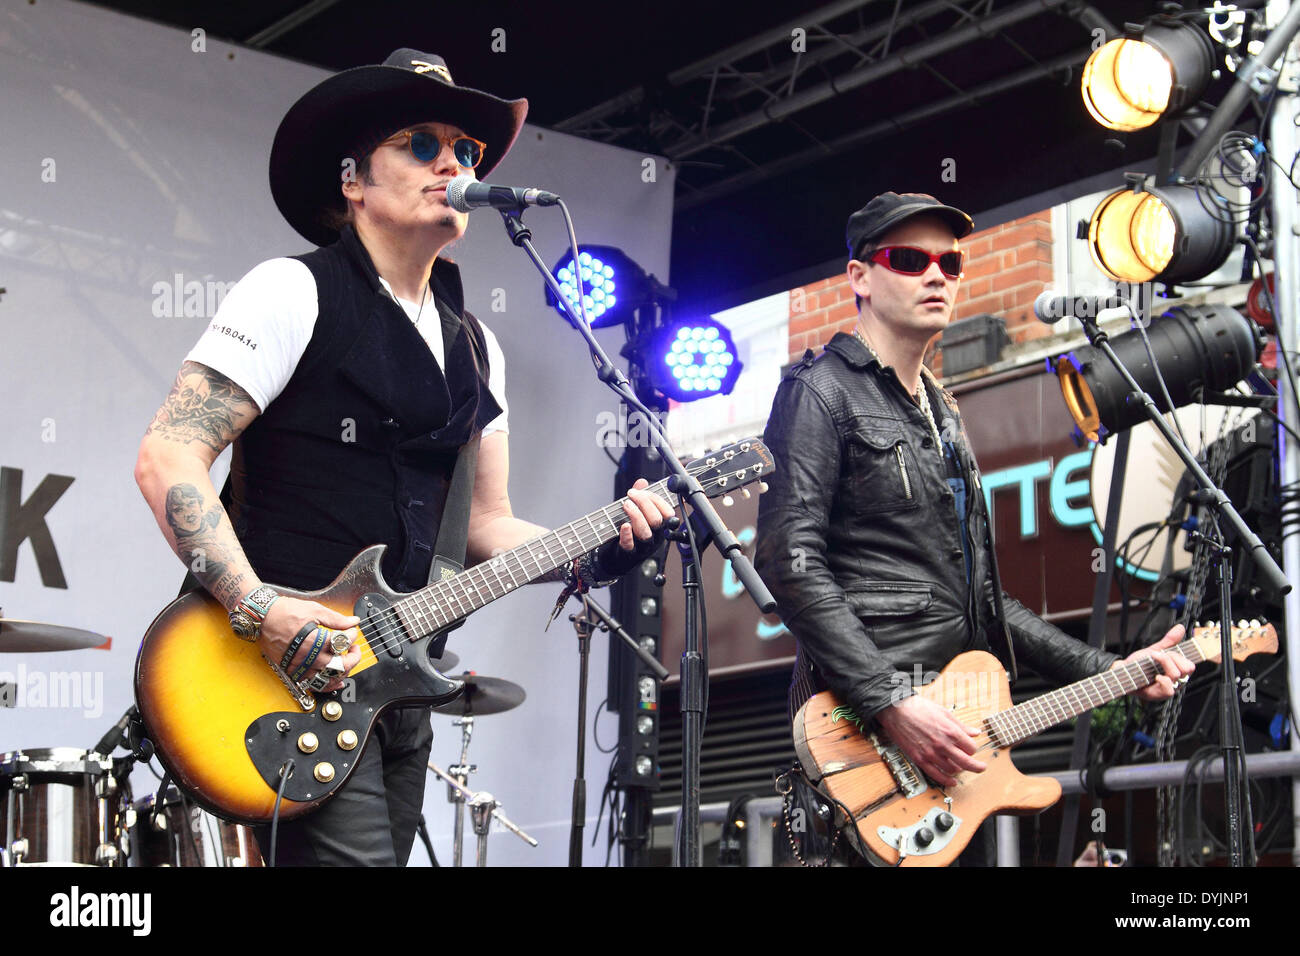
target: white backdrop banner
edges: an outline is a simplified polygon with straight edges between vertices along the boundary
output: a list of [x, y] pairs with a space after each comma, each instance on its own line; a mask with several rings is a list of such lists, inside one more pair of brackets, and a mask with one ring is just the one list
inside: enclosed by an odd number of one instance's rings
[[[112, 638], [106, 648], [52, 653], [0, 653], [0, 749], [92, 746], [133, 701], [132, 674], [138, 640], [154, 615], [174, 597], [184, 572], [154, 523], [132, 477], [139, 439], [226, 290], [257, 262], [309, 248], [277, 214], [267, 186], [267, 159], [274, 130], [289, 104], [325, 75], [321, 70], [66, 0], [0, 0], [0, 382], [0, 604], [4, 616], [94, 630]], [[465, 276], [467, 305], [498, 335], [507, 361], [514, 513], [552, 527], [610, 501], [613, 470], [599, 443], [615, 398], [595, 380], [583, 342], [544, 303], [541, 281], [522, 253], [509, 244], [495, 211], [479, 211], [454, 254]], [[465, 668], [522, 683], [529, 699], [513, 712], [479, 720], [470, 755], [479, 768], [470, 785], [492, 791], [515, 821], [542, 841], [534, 850], [503, 831], [492, 834], [490, 864], [564, 864], [575, 747], [577, 656], [570, 626], [541, 631], [557, 588], [527, 588], [481, 611], [450, 639]], [[529, 126], [493, 181], [549, 188], [569, 200], [582, 241], [617, 245], [661, 279], [667, 279], [674, 172], [667, 162]], [[424, 810], [440, 861], [449, 856], [451, 815], [445, 788], [430, 778]], [[566, 247], [558, 211], [534, 210], [527, 215], [541, 253], [552, 264]], [[435, 717], [434, 761], [446, 766], [459, 756], [459, 738], [449, 718]], [[609, 759], [588, 740], [589, 833]], [[594, 695], [587, 725], [609, 747], [617, 728]], [[604, 687], [607, 647], [597, 640], [591, 659], [592, 686]], [[136, 796], [149, 791], [155, 777], [137, 768]], [[622, 345], [621, 331], [600, 333], [611, 354]], [[587, 850], [589, 864], [604, 862], [604, 846]], [[224, 480], [224, 457], [213, 471], [214, 484]], [[427, 862], [417, 841], [411, 864]], [[528, 95], [528, 90], [492, 90], [505, 96]]]

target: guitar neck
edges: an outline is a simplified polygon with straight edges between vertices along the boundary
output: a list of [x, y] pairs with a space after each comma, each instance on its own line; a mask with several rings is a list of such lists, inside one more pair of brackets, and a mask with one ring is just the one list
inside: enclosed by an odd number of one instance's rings
[[[1163, 670], [1158, 663], [1149, 657], [1142, 657], [1135, 661], [1125, 662], [1120, 666], [1017, 705], [986, 718], [991, 731], [998, 745], [1011, 746], [1057, 724], [1152, 684]], [[1198, 665], [1207, 659], [1194, 639], [1188, 639], [1171, 649]]]
[[[567, 567], [580, 555], [617, 537], [626, 517], [623, 505], [628, 499], [622, 498], [561, 527], [532, 539], [517, 547], [409, 595], [394, 603], [393, 607], [411, 635], [418, 636], [444, 628], [516, 589], [546, 576], [557, 569]], [[645, 490], [668, 498], [668, 479], [662, 479]]]

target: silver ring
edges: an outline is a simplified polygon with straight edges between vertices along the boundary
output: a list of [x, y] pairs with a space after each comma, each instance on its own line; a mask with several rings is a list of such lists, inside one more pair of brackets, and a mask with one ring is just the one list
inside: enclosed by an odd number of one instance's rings
[[332, 676], [327, 670], [322, 670], [315, 675], [307, 684], [308, 689], [315, 691], [321, 691], [326, 687], [332, 678]]
[[331, 658], [324, 666], [322, 673], [327, 673], [332, 677], [342, 676], [345, 672], [345, 667], [343, 659], [337, 656]]
[[331, 650], [336, 654], [345, 654], [351, 647], [353, 640], [346, 631], [334, 631], [329, 639]]

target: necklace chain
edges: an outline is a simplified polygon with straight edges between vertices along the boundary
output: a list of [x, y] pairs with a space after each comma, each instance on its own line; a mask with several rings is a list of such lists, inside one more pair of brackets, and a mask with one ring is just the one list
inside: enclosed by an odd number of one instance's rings
[[[915, 394], [916, 401], [924, 415], [928, 425], [938, 454], [943, 459], [944, 453], [937, 426], [924, 381], [923, 371], [918, 378], [918, 384]], [[878, 353], [859, 325], [853, 329], [853, 335], [866, 347], [876, 361], [883, 366]]]

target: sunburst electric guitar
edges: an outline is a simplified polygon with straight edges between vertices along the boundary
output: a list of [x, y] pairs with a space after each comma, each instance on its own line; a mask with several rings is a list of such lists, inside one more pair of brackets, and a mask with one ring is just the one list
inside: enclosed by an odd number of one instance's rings
[[[359, 616], [361, 659], [341, 692], [315, 693], [291, 679], [254, 644], [240, 640], [231, 630], [225, 609], [203, 591], [193, 592], [171, 603], [151, 624], [140, 647], [135, 674], [136, 699], [148, 736], [173, 780], [206, 809], [231, 820], [255, 825], [271, 821], [283, 768], [294, 762], [283, 789], [280, 819], [292, 819], [320, 806], [347, 780], [377, 720], [388, 708], [408, 704], [440, 705], [460, 695], [463, 683], [446, 677], [431, 665], [428, 653], [432, 640], [475, 610], [571, 562], [576, 556], [617, 537], [626, 517], [621, 500], [415, 593], [399, 594], [388, 588], [380, 571], [384, 545], [360, 552], [330, 586], [312, 593], [277, 587], [280, 594], [314, 600], [341, 613]], [[771, 453], [759, 440], [753, 438], [718, 450], [686, 466], [709, 497], [720, 497], [757, 481], [774, 471]], [[667, 496], [668, 479], [650, 486], [649, 491]]]
[[[837, 803], [836, 816], [857, 849], [878, 866], [943, 866], [951, 863], [966, 846], [980, 824], [993, 813], [1029, 815], [1053, 805], [1061, 795], [1060, 783], [1049, 777], [1026, 777], [1015, 768], [1008, 755], [1009, 748], [1049, 727], [1154, 683], [1161, 670], [1151, 658], [1140, 659], [1012, 707], [1006, 673], [994, 655], [976, 650], [957, 656], [934, 682], [918, 690], [918, 694], [950, 710], [960, 722], [983, 731], [974, 741], [986, 771], [958, 773], [956, 786], [942, 787], [929, 780], [883, 732], [865, 733], [854, 713], [829, 691], [812, 696], [797, 713], [794, 727], [795, 749], [806, 775]], [[1253, 622], [1233, 628], [1232, 644], [1234, 660], [1278, 650], [1275, 628]], [[1174, 649], [1195, 664], [1220, 658], [1218, 625], [1198, 628]]]

